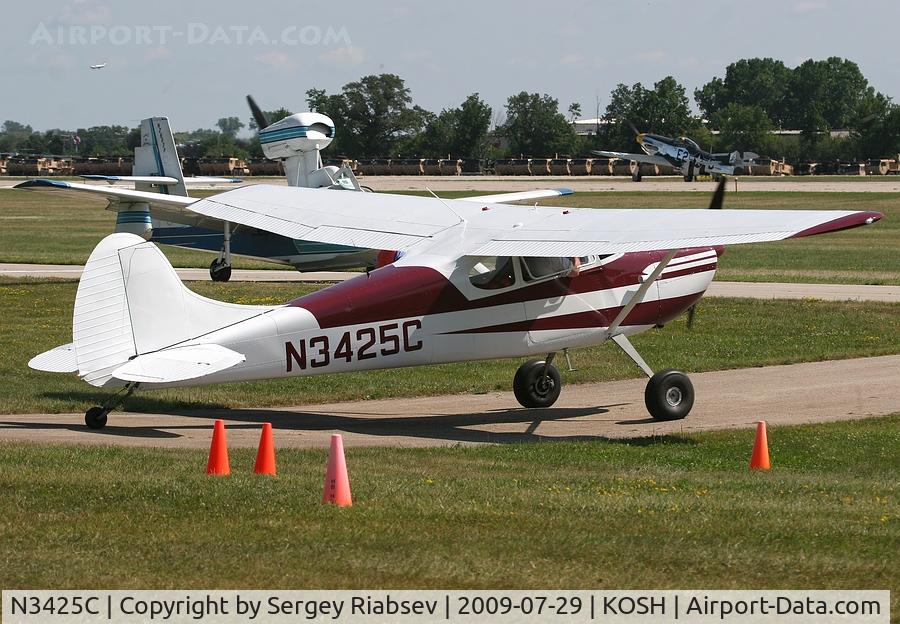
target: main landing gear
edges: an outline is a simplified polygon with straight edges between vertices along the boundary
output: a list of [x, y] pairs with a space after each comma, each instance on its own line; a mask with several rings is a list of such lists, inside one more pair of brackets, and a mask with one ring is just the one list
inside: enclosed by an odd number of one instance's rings
[[114, 395], [102, 406], [94, 406], [87, 410], [85, 414], [85, 423], [88, 428], [95, 430], [102, 429], [107, 424], [108, 414], [122, 404], [138, 387], [138, 382], [130, 382], [124, 388]]
[[225, 222], [224, 227], [223, 246], [219, 257], [210, 264], [209, 272], [213, 282], [229, 282], [232, 273], [230, 244], [231, 234], [230, 222]]
[[552, 406], [558, 398], [562, 387], [560, 374], [557, 368], [552, 364], [555, 354], [551, 353], [545, 360], [531, 360], [520, 366], [515, 375], [513, 383], [514, 394], [521, 405], [528, 408], [544, 408]]
[[[654, 373], [619, 328], [632, 310], [644, 297], [679, 250], [675, 249], [668, 251], [655, 268], [626, 303], [607, 329], [608, 337], [621, 348], [650, 379], [645, 389], [645, 406], [655, 420], [668, 421], [682, 419], [688, 415], [694, 403], [694, 389], [687, 375], [679, 371], [669, 369]], [[555, 354], [551, 353], [545, 360], [532, 360], [522, 365], [516, 373], [513, 386], [516, 399], [525, 407], [549, 407], [557, 400], [561, 387], [559, 372], [551, 365]]]
[[[687, 416], [694, 403], [694, 388], [689, 378], [685, 373], [671, 369], [667, 369], [654, 374], [624, 335], [620, 334], [613, 337], [613, 341], [621, 347], [649, 377], [644, 394], [646, 409], [653, 418], [660, 421], [680, 420]], [[552, 363], [555, 354], [551, 353], [545, 360], [536, 359], [531, 360], [520, 366], [515, 375], [513, 383], [514, 394], [521, 405], [527, 408], [546, 408], [552, 406], [560, 395], [562, 384], [559, 371]]]

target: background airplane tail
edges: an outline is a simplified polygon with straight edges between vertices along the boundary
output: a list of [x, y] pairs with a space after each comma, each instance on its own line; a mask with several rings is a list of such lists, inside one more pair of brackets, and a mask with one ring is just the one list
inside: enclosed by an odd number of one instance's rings
[[73, 317], [73, 341], [79, 375], [94, 386], [121, 385], [121, 380], [132, 377], [113, 375], [127, 365], [131, 368], [143, 358], [193, 339], [215, 330], [248, 319], [272, 308], [229, 304], [205, 298], [187, 289], [159, 248], [136, 235], [117, 232], [106, 237], [94, 249], [86, 265], [77, 291]]
[[[174, 136], [167, 117], [154, 117], [142, 120], [141, 125], [141, 145], [135, 149], [133, 171], [134, 176], [157, 176], [174, 178], [178, 180], [177, 184], [158, 187], [159, 193], [183, 196], [188, 196], [180, 160], [177, 151]], [[136, 190], [154, 192], [158, 188], [147, 184], [135, 184]]]
[[[144, 182], [135, 182], [135, 190], [188, 197], [183, 172], [168, 118], [164, 117], [154, 117], [142, 120], [140, 128], [141, 134], [141, 145], [135, 148], [134, 153], [133, 176], [167, 177], [176, 180], [176, 184], [164, 184], [156, 185]], [[117, 211], [116, 232], [124, 232], [138, 235], [148, 240], [152, 235], [153, 228], [166, 224], [154, 222], [150, 214], [149, 207], [146, 203], [122, 204]]]

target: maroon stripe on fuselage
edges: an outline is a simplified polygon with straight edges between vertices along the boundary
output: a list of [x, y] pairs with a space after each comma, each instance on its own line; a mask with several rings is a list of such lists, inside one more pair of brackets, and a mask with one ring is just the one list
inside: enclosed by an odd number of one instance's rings
[[[490, 333], [590, 328], [608, 327], [620, 312], [623, 306], [547, 317], [449, 332], [448, 334]], [[623, 322], [621, 326], [650, 325], [668, 322], [682, 313], [702, 297], [702, 293], [697, 293], [656, 301], [643, 302], [636, 305]]]
[[[637, 284], [645, 267], [664, 258], [665, 251], [627, 253], [613, 262], [586, 270], [576, 277], [563, 277], [469, 301], [440, 271], [427, 267], [390, 265], [291, 301], [288, 305], [305, 308], [314, 315], [321, 327], [325, 328], [489, 307], [598, 291]], [[710, 258], [710, 263], [673, 273], [672, 276], [693, 274], [714, 268], [716, 262]], [[691, 248], [677, 253], [676, 258], [707, 251], [712, 248]]]

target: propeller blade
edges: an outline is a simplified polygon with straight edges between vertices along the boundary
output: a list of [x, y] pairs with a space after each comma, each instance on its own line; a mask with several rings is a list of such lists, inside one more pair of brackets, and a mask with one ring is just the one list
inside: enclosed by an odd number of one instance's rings
[[257, 125], [259, 131], [270, 125], [268, 120], [265, 114], [259, 107], [251, 96], [247, 94], [247, 101], [254, 119]]
[[626, 119], [624, 121], [636, 136], [641, 134], [636, 127], [630, 120]]
[[713, 196], [710, 204], [708, 209], [721, 209], [723, 205], [726, 181], [724, 176], [719, 182]]

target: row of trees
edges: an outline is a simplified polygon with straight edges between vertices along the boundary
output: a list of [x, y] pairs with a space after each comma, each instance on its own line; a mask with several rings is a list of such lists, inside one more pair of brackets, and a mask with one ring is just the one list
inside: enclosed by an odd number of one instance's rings
[[[610, 94], [604, 114], [590, 136], [577, 136], [570, 121], [582, 113], [578, 102], [568, 106], [569, 119], [561, 113], [558, 100], [546, 94], [522, 92], [508, 97], [502, 119], [474, 92], [457, 107], [433, 113], [414, 104], [412, 95], [402, 78], [393, 74], [369, 75], [345, 85], [338, 94], [311, 88], [307, 93], [307, 107], [333, 118], [338, 132], [329, 153], [357, 158], [392, 156], [447, 156], [465, 158], [495, 158], [519, 155], [587, 155], [591, 149], [634, 150], [636, 146], [629, 122], [641, 131], [673, 136], [688, 135], [710, 151], [749, 150], [795, 161], [812, 160], [860, 159], [896, 155], [900, 150], [900, 107], [872, 87], [854, 62], [834, 57], [819, 61], [809, 60], [792, 69], [772, 58], [743, 59], [727, 66], [724, 78], [716, 77], [693, 92], [700, 116], [693, 114], [685, 88], [669, 75], [651, 86], [619, 84]], [[30, 126], [8, 120], [0, 129], [0, 152], [73, 153], [94, 156], [128, 155], [139, 140], [139, 131], [121, 126], [106, 126], [68, 131], [35, 132]], [[175, 135], [190, 157], [262, 157], [259, 140], [239, 138], [242, 128], [257, 129], [252, 119], [246, 127], [238, 117], [219, 118], [215, 129], [201, 129]], [[283, 108], [266, 113], [272, 123], [292, 113]], [[800, 129], [799, 137], [773, 134], [776, 129]], [[850, 134], [834, 139], [829, 132], [840, 128]]]

